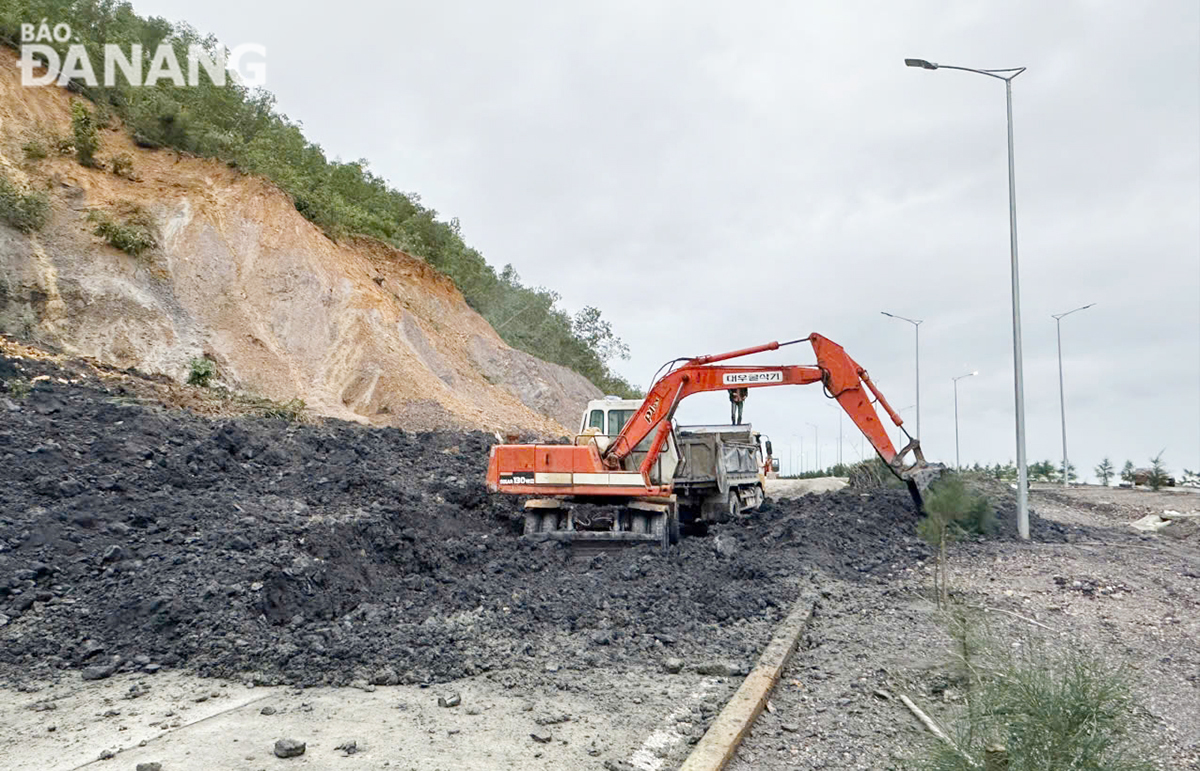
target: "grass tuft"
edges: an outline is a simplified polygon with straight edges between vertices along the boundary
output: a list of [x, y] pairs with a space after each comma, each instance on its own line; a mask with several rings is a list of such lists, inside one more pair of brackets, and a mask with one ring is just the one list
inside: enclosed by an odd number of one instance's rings
[[[1128, 670], [1107, 662], [1102, 656], [1073, 645], [1063, 650], [1052, 650], [1036, 641], [1027, 640], [1014, 648], [989, 639], [985, 652], [976, 651], [970, 673], [971, 686], [965, 707], [952, 731], [955, 748], [939, 742], [932, 746], [923, 768], [929, 771], [966, 771], [988, 768], [988, 749], [992, 750], [991, 766], [1015, 771], [1151, 771], [1157, 767], [1145, 758], [1138, 739], [1144, 713], [1131, 689]], [[998, 746], [1007, 754], [1007, 765], [996, 767]]]

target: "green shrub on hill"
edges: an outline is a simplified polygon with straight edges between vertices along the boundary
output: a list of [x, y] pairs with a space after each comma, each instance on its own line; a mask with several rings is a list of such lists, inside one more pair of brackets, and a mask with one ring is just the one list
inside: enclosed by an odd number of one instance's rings
[[[121, 82], [111, 87], [89, 87], [76, 81], [70, 86], [97, 106], [89, 121], [93, 128], [111, 113], [119, 117], [137, 144], [147, 148], [164, 147], [215, 159], [270, 179], [292, 197], [297, 210], [335, 240], [355, 233], [373, 237], [420, 257], [454, 280], [469, 304], [484, 316], [511, 346], [580, 372], [605, 392], [625, 396], [637, 395], [637, 389], [610, 370], [610, 362], [625, 353], [612, 330], [592, 324], [590, 332], [602, 331], [599, 339], [582, 330], [574, 318], [558, 307], [559, 296], [546, 288], [524, 285], [510, 265], [498, 272], [464, 241], [457, 219], [440, 219], [437, 212], [422, 205], [417, 195], [402, 193], [368, 170], [366, 161], [343, 162], [328, 159], [321, 147], [306, 140], [299, 125], [276, 111], [274, 97], [266, 91], [248, 89], [229, 79], [219, 87], [201, 67], [199, 87], [178, 87], [165, 79], [150, 87], [131, 87]], [[212, 37], [203, 37], [185, 24], [174, 25], [160, 17], [140, 18], [128, 3], [105, 0], [7, 0], [0, 8], [0, 43], [19, 48], [21, 23], [66, 22], [95, 65], [103, 66], [103, 44], [118, 44], [126, 53], [134, 42], [143, 46], [143, 71], [148, 71], [151, 56], [161, 42], [175, 46], [177, 60], [186, 64], [188, 44], [198, 44], [212, 52], [218, 42]], [[77, 131], [75, 150], [82, 162], [87, 148], [80, 149]], [[68, 44], [50, 43], [63, 55]]]
[[113, 247], [134, 257], [138, 257], [157, 246], [157, 239], [154, 233], [153, 223], [149, 217], [135, 206], [128, 214], [120, 219], [115, 218], [107, 213], [99, 210], [92, 210], [87, 218], [95, 224], [94, 233], [102, 238]]
[[30, 233], [42, 229], [47, 222], [49, 211], [49, 199], [44, 193], [23, 193], [0, 171], [0, 221], [24, 233]]

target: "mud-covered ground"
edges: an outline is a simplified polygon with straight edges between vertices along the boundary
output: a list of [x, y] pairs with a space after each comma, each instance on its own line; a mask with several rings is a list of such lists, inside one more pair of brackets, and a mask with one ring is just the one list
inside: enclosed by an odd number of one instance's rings
[[736, 671], [748, 667], [796, 598], [822, 574], [868, 583], [928, 552], [913, 532], [914, 513], [903, 492], [841, 493], [770, 505], [750, 519], [718, 528], [707, 538], [687, 539], [669, 554], [648, 547], [579, 560], [558, 544], [532, 545], [517, 538], [516, 500], [486, 495], [481, 481], [492, 436], [481, 433], [412, 433], [333, 422], [310, 426], [257, 418], [208, 419], [131, 400], [86, 369], [28, 360], [7, 360], [5, 381], [33, 384], [0, 396], [0, 460], [6, 471], [0, 506], [0, 669], [11, 681], [80, 668], [87, 677], [182, 666], [207, 676], [249, 676], [267, 684], [434, 683], [496, 670], [528, 670], [534, 678], [562, 669], [655, 666], [674, 656], [691, 663], [725, 661]]

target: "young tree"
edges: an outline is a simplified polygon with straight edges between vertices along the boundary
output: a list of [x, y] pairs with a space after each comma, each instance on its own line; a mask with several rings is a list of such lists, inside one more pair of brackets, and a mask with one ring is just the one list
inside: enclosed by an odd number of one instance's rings
[[995, 513], [990, 503], [985, 497], [975, 494], [968, 489], [959, 475], [953, 474], [941, 478], [927, 493], [924, 507], [925, 517], [918, 525], [918, 534], [937, 551], [934, 576], [937, 603], [939, 607], [948, 604], [947, 544], [965, 534], [987, 535], [995, 528]]
[[99, 140], [96, 122], [93, 115], [81, 101], [77, 100], [72, 103], [72, 126], [75, 150], [78, 162], [83, 166], [92, 167], [96, 166], [95, 154], [99, 147]]
[[1150, 473], [1147, 481], [1152, 490], [1157, 491], [1167, 484], [1168, 480], [1168, 475], [1165, 465], [1162, 460], [1163, 450], [1151, 459], [1151, 464]]
[[1123, 467], [1120, 475], [1121, 481], [1128, 483], [1131, 487], [1134, 483], [1135, 477], [1135, 470], [1131, 460], [1127, 460]]
[[1060, 478], [1060, 472], [1055, 463], [1049, 460], [1039, 461], [1028, 465], [1027, 469], [1029, 477], [1036, 481], [1052, 482]]
[[1099, 465], [1095, 467], [1094, 471], [1100, 479], [1102, 485], [1107, 487], [1115, 471], [1113, 466], [1109, 458], [1105, 457]]

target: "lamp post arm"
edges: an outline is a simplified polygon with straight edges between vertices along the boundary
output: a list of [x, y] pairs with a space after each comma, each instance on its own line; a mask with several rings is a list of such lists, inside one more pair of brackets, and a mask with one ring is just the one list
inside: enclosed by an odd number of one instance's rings
[[[947, 65], [937, 65], [937, 69], [946, 69], [957, 70], [975, 73], [991, 77], [1005, 81], [1010, 81], [1026, 70], [1025, 67], [1000, 69], [993, 69], [989, 70]], [[999, 74], [1001, 73], [1013, 73], [1009, 75]]]

